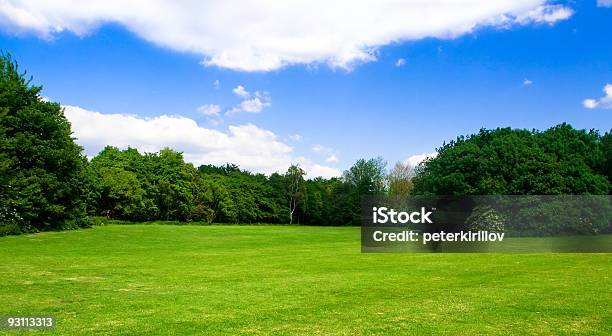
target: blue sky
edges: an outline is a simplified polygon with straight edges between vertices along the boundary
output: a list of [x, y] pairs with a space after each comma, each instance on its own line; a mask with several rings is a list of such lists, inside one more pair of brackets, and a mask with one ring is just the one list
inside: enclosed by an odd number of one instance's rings
[[[105, 19], [82, 27], [66, 20], [62, 29], [46, 29], [3, 13], [1, 17], [0, 49], [11, 53], [34, 78], [34, 83], [43, 84], [45, 96], [64, 105], [108, 115], [132, 116], [131, 120], [142, 127], [126, 133], [156, 132], [145, 123], [161, 115], [186, 117], [196, 122], [192, 141], [170, 140], [169, 145], [186, 152], [195, 163], [234, 161], [249, 169], [265, 172], [283, 168], [289, 161], [301, 163], [315, 175], [330, 175], [347, 168], [356, 160], [380, 155], [390, 163], [405, 160], [414, 155], [432, 152], [445, 141], [486, 128], [504, 127], [544, 129], [566, 121], [578, 128], [609, 130], [612, 126], [612, 100], [603, 90], [612, 78], [612, 7], [591, 1], [553, 3], [540, 1], [536, 6], [557, 6], [572, 14], [548, 20], [520, 19], [522, 14], [515, 14], [510, 23], [481, 24], [466, 30], [450, 26], [450, 34], [422, 33], [417, 37], [398, 35], [390, 41], [375, 42], [365, 55], [350, 53], [349, 61], [336, 65], [336, 55], [311, 56], [308, 44], [289, 54], [273, 54], [279, 47], [267, 51], [272, 59], [284, 58], [284, 63], [261, 66], [260, 57], [249, 63], [216, 61], [224, 52], [224, 44], [212, 51], [191, 49], [154, 39], [120, 20]], [[112, 123], [102, 117], [91, 119], [81, 113], [73, 122], [88, 153], [93, 154], [104, 144], [123, 145], [127, 134], [112, 135], [112, 124], [101, 126], [98, 135], [95, 123]], [[138, 148], [155, 150], [165, 137], [152, 134], [133, 138]], [[244, 141], [232, 142], [222, 136], [232, 133], [228, 128], [250, 125], [255, 133], [235, 133], [233, 137], [245, 137]], [[201, 148], [197, 145], [199, 135], [203, 140], [230, 144]], [[217, 115], [205, 115], [200, 107], [215, 105]], [[265, 137], [249, 152], [250, 137]], [[232, 91], [239, 85], [249, 92], [241, 97]], [[240, 103], [251, 100], [251, 112], [240, 109]], [[232, 50], [238, 62], [251, 56]], [[207, 138], [208, 130], [220, 137]], [[593, 104], [584, 103], [585, 99], [593, 99]]]

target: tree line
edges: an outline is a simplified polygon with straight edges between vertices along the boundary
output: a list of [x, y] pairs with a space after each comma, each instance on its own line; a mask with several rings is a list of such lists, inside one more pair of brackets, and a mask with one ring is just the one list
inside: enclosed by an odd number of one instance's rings
[[[130, 148], [123, 150], [112, 147], [107, 147], [93, 158], [87, 168], [90, 177], [87, 203], [92, 215], [100, 215], [109, 218], [137, 221], [167, 220], [194, 221], [213, 223], [286, 223], [328, 225], [354, 224], [359, 210], [357, 182], [349, 183], [343, 178], [305, 180], [303, 170], [297, 165], [291, 166], [284, 174], [274, 173], [269, 176], [249, 172], [231, 164], [221, 166], [203, 165], [197, 168], [184, 161], [181, 153], [168, 148], [155, 153], [140, 153], [135, 149]], [[359, 161], [356, 165], [360, 169], [371, 166], [377, 160]], [[363, 178], [347, 170], [346, 177], [351, 176], [357, 180]], [[363, 192], [378, 192], [363, 185]]]
[[41, 98], [41, 87], [32, 85], [31, 81], [10, 56], [3, 54], [0, 58], [0, 235], [43, 230], [66, 229], [91, 226], [95, 217], [136, 221], [166, 220], [213, 223], [285, 223], [311, 225], [358, 225], [360, 220], [360, 200], [365, 195], [409, 195], [571, 194], [609, 194], [612, 178], [612, 138], [610, 130], [602, 135], [597, 131], [578, 130], [567, 124], [562, 124], [543, 131], [500, 128], [460, 137], [439, 147], [437, 157], [427, 159], [415, 168], [399, 162], [388, 171], [386, 162], [381, 158], [359, 160], [340, 177], [305, 179], [305, 172], [295, 164], [285, 172], [268, 175], [252, 173], [230, 163], [221, 166], [205, 165], [197, 167], [184, 161], [182, 153], [166, 148], [154, 153], [141, 153], [134, 148], [120, 149], [108, 146], [89, 161], [83, 154], [82, 148], [73, 141], [70, 125], [59, 104]]

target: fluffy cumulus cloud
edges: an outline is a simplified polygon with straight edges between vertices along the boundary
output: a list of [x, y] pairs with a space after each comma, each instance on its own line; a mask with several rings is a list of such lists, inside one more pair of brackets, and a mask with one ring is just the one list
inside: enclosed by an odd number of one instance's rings
[[438, 154], [437, 152], [433, 152], [431, 153], [424, 153], [410, 156], [403, 162], [406, 164], [410, 166], [411, 167], [415, 167], [420, 163], [425, 160], [429, 158], [433, 158], [437, 156]]
[[198, 106], [197, 111], [203, 114], [208, 121], [212, 124], [216, 126], [221, 124], [223, 121], [220, 114], [222, 110], [221, 106], [214, 104], [205, 104], [207, 105]]
[[219, 105], [213, 104], [209, 104], [205, 105], [199, 106], [197, 110], [206, 116], [219, 116], [220, 112], [221, 112], [221, 108]]
[[[336, 1], [306, 0], [285, 1], [263, 0], [244, 1], [240, 0], [205, 1], [141, 0], [124, 1], [116, 0], [92, 0], [88, 1], [68, 0], [0, 0], [0, 26], [14, 33], [33, 33], [43, 38], [51, 39], [59, 32], [68, 31], [81, 36], [87, 35], [103, 24], [110, 23], [120, 24], [138, 36], [157, 45], [183, 52], [202, 54], [204, 64], [245, 71], [270, 71], [292, 64], [326, 63], [333, 67], [349, 68], [356, 63], [376, 60], [377, 48], [396, 42], [430, 37], [453, 38], [470, 32], [482, 26], [505, 27], [538, 23], [550, 24], [569, 18], [573, 13], [572, 9], [546, 0], [440, 0], [434, 1], [412, 0], [399, 1], [395, 0], [340, 0]], [[608, 0], [599, 0], [599, 4], [607, 5]]]
[[584, 107], [589, 109], [593, 109], [598, 107], [599, 103], [596, 99], [586, 99], [584, 100], [583, 101], [583, 105]]
[[243, 99], [239, 104], [234, 107], [225, 113], [229, 115], [240, 112], [255, 113], [261, 112], [265, 108], [271, 106], [271, 97], [269, 93], [265, 92], [261, 92], [257, 91], [253, 94], [246, 90], [242, 85], [239, 85], [232, 90], [234, 94]]
[[87, 156], [93, 156], [107, 145], [123, 148], [130, 146], [144, 152], [152, 152], [168, 147], [184, 152], [185, 160], [196, 164], [223, 164], [229, 162], [237, 164], [244, 168], [255, 172], [270, 173], [286, 170], [291, 163], [300, 162], [310, 177], [323, 176], [337, 176], [341, 173], [335, 168], [319, 165], [302, 157], [294, 157], [292, 147], [280, 141], [274, 133], [251, 124], [236, 126], [230, 126], [226, 132], [201, 127], [193, 120], [185, 117], [164, 115], [152, 118], [142, 118], [137, 116], [122, 114], [104, 114], [88, 110], [75, 106], [64, 106], [66, 116], [71, 123], [77, 142], [84, 146]]
[[594, 109], [600, 107], [606, 109], [612, 109], [612, 84], [606, 84], [603, 89], [604, 96], [598, 99], [591, 98], [583, 100], [583, 106], [589, 109]]
[[533, 81], [529, 79], [524, 79], [523, 84], [523, 86], [528, 86], [533, 84]]
[[233, 89], [232, 92], [238, 96], [244, 99], [248, 99], [250, 97], [250, 93], [241, 85], [239, 85]]
[[320, 176], [331, 178], [332, 177], [339, 177], [343, 174], [339, 169], [315, 163], [311, 160], [304, 157], [297, 157], [296, 161], [306, 172], [306, 178], [312, 178]]
[[240, 104], [230, 111], [232, 113], [237, 112], [258, 113], [262, 111], [264, 107], [267, 107], [271, 105], [270, 101], [264, 98], [258, 97], [253, 97], [255, 98], [244, 100]]
[[315, 164], [306, 163], [301, 166], [305, 168], [307, 173], [306, 178], [314, 178], [320, 176], [331, 178], [332, 177], [339, 177], [343, 174], [336, 168]]

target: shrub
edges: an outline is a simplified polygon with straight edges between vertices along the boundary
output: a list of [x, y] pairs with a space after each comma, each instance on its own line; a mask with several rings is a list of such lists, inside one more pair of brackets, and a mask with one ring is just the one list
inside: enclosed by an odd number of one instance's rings
[[466, 219], [465, 224], [467, 230], [472, 231], [504, 232], [505, 226], [505, 220], [502, 215], [498, 213], [495, 209], [487, 205], [478, 205], [473, 208], [470, 216]]

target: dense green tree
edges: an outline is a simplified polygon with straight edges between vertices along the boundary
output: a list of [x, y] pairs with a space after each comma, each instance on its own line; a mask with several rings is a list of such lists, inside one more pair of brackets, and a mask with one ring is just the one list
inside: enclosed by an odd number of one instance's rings
[[331, 192], [329, 205], [326, 209], [326, 225], [360, 225], [361, 205], [361, 195], [354, 185], [338, 178], [332, 178], [329, 182], [330, 192]]
[[301, 224], [330, 226], [341, 225], [356, 225], [360, 223], [358, 218], [360, 214], [359, 199], [355, 188], [351, 185], [338, 178], [325, 179], [321, 177], [305, 181], [306, 199], [301, 220]]
[[338, 212], [333, 215], [334, 220], [338, 220], [349, 225], [360, 225], [361, 209], [361, 201], [363, 196], [368, 195], [383, 195], [386, 191], [386, 184], [387, 180], [386, 167], [386, 163], [382, 158], [378, 157], [367, 160], [361, 159], [343, 173], [342, 183], [335, 188], [333, 192], [334, 199], [338, 200]]
[[199, 175], [212, 190], [212, 199], [211, 208], [214, 212], [214, 222], [243, 223], [254, 223], [258, 222], [277, 223], [287, 223], [289, 219], [288, 203], [286, 205], [286, 187], [284, 175], [272, 174], [269, 178], [262, 174], [253, 174], [249, 172], [240, 170], [236, 165], [228, 165], [216, 167], [209, 165], [203, 165], [198, 168]]
[[147, 153], [142, 155], [135, 149], [129, 148], [123, 151], [113, 147], [107, 147], [91, 161], [91, 170], [94, 175], [97, 199], [96, 205], [99, 213], [114, 218], [134, 220], [151, 220], [155, 219], [174, 220], [198, 220], [211, 219], [211, 210], [207, 209], [207, 202], [212, 202], [211, 187], [201, 181], [197, 171], [192, 165], [184, 162], [182, 154], [167, 148], [155, 153]]
[[123, 151], [116, 148], [108, 146], [91, 160], [90, 170], [94, 176], [93, 186], [97, 197], [95, 204], [97, 214], [112, 218], [134, 220], [149, 220], [159, 218], [159, 209], [153, 199], [158, 192], [154, 184], [149, 180], [153, 178], [153, 173], [145, 158], [135, 149], [129, 148]]
[[86, 159], [81, 153], [82, 149], [72, 139], [70, 126], [59, 104], [50, 102], [40, 97], [41, 87], [32, 85], [25, 75], [19, 71], [17, 64], [9, 55], [0, 55], [0, 221], [5, 225], [10, 225], [14, 232], [64, 228], [89, 225], [86, 219], [86, 198], [87, 192]]
[[606, 176], [601, 175], [604, 152], [601, 135], [594, 131], [575, 130], [565, 123], [542, 132], [501, 128], [493, 130], [482, 130], [477, 134], [466, 137], [460, 137], [438, 149], [438, 156], [425, 162], [417, 168], [417, 173], [414, 179], [414, 194], [459, 195], [479, 195], [502, 194], [518, 195], [539, 194], [609, 194], [610, 184]]
[[603, 154], [604, 156], [603, 161], [599, 170], [601, 174], [607, 176], [609, 182], [612, 183], [612, 131], [606, 132], [601, 141]]
[[185, 220], [189, 218], [193, 205], [194, 184], [197, 176], [197, 171], [192, 165], [184, 162], [182, 154], [165, 147], [159, 153], [149, 154], [146, 157], [152, 167], [152, 182], [156, 188], [156, 203], [159, 210], [161, 219], [170, 220]]
[[386, 163], [381, 157], [369, 159], [370, 160], [361, 159], [356, 162], [352, 167], [345, 171], [343, 175], [344, 181], [354, 187], [359, 195], [374, 194], [380, 194], [385, 191], [386, 167]]

